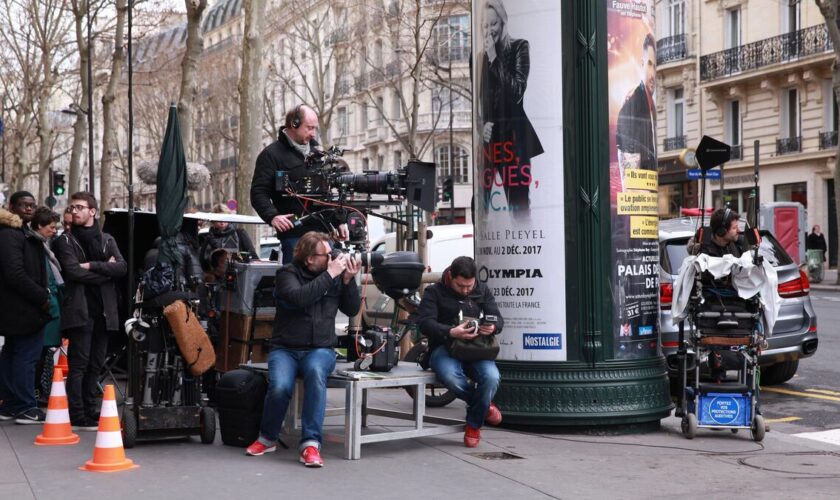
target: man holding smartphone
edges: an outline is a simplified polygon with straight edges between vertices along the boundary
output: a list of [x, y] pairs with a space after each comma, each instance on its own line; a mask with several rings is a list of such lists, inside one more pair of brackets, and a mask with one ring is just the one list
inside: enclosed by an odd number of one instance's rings
[[332, 254], [327, 234], [311, 231], [303, 235], [295, 245], [293, 262], [278, 270], [275, 281], [276, 314], [268, 359], [269, 386], [266, 394], [259, 438], [246, 449], [246, 455], [257, 456], [276, 450], [276, 444], [294, 390], [296, 377], [302, 377], [304, 388], [302, 415], [302, 432], [299, 446], [300, 460], [307, 467], [323, 467], [320, 451], [323, 434], [322, 430], [326, 406], [327, 378], [335, 369], [335, 318], [339, 310], [350, 318], [357, 313], [361, 304], [360, 294], [355, 279], [361, 264], [346, 254]]
[[492, 294], [486, 284], [476, 281], [477, 269], [474, 259], [462, 255], [456, 258], [444, 272], [442, 279], [425, 290], [418, 312], [418, 324], [421, 332], [429, 338], [430, 364], [432, 369], [446, 387], [467, 403], [467, 410], [464, 442], [467, 447], [476, 447], [480, 441], [480, 430], [485, 422], [491, 425], [498, 425], [502, 419], [502, 413], [492, 402], [500, 382], [500, 375], [494, 360], [462, 361], [450, 355], [447, 347], [453, 339], [471, 340], [481, 335], [498, 335], [502, 330], [504, 322]]

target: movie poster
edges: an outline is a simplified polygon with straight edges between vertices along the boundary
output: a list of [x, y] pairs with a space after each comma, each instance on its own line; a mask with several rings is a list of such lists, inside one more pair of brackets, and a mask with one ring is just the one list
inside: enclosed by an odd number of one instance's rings
[[656, 131], [656, 55], [653, 0], [607, 0], [607, 37], [610, 147], [610, 169], [612, 236], [611, 282], [615, 312], [613, 319], [615, 358], [632, 359], [656, 356], [658, 352], [659, 283], [658, 217]]
[[479, 267], [479, 280], [486, 283], [494, 294], [505, 320], [505, 328], [499, 339], [501, 346], [499, 360], [564, 361], [567, 353], [566, 316], [564, 212], [562, 125], [561, 3], [541, 0], [488, 0], [473, 3], [474, 133], [475, 256]]

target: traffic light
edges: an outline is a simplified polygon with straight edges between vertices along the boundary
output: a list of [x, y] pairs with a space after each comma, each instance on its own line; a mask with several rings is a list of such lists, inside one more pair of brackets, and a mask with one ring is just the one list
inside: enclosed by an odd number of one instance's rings
[[439, 185], [436, 189], [437, 196], [436, 198], [438, 203], [444, 202], [443, 201], [443, 188], [440, 186]]
[[65, 174], [58, 172], [53, 172], [53, 195], [58, 196], [64, 195], [66, 191], [66, 187]]
[[453, 201], [454, 193], [453, 178], [450, 176], [444, 179], [442, 185], [442, 201], [447, 202]]

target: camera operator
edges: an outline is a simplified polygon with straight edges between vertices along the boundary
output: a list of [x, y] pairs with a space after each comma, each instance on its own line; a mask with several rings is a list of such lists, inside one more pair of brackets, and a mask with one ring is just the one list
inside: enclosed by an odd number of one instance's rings
[[257, 214], [277, 231], [277, 236], [281, 243], [283, 265], [291, 262], [295, 246], [299, 238], [308, 231], [333, 232], [332, 226], [338, 225], [338, 239], [346, 242], [348, 235], [346, 221], [328, 217], [313, 217], [304, 219], [296, 228], [295, 221], [308, 214], [318, 212], [322, 208], [294, 197], [283, 191], [281, 183], [284, 175], [293, 182], [317, 173], [318, 165], [307, 165], [307, 158], [321, 148], [315, 138], [318, 131], [318, 117], [313, 109], [305, 105], [299, 105], [285, 115], [285, 124], [281, 129], [278, 139], [264, 149], [257, 158], [251, 188], [251, 202]]
[[[456, 258], [444, 272], [440, 281], [425, 289], [417, 314], [420, 331], [429, 338], [430, 364], [432, 369], [447, 388], [467, 403], [466, 424], [464, 442], [467, 447], [476, 447], [480, 440], [480, 429], [485, 422], [491, 425], [498, 425], [502, 419], [501, 411], [491, 402], [500, 383], [500, 375], [494, 360], [462, 361], [450, 355], [448, 349], [453, 339], [471, 340], [481, 335], [496, 335], [500, 333], [504, 323], [492, 294], [486, 285], [476, 281], [477, 268], [474, 259], [462, 256]], [[483, 321], [477, 325], [466, 318], [483, 318], [487, 320], [494, 317], [495, 322]]]
[[246, 455], [257, 456], [274, 451], [295, 385], [296, 376], [302, 376], [304, 384], [304, 392], [302, 416], [302, 433], [299, 448], [301, 462], [308, 467], [322, 467], [320, 448], [323, 436], [322, 430], [326, 405], [326, 382], [335, 367], [335, 318], [338, 310], [351, 317], [359, 311], [361, 299], [355, 279], [361, 265], [346, 254], [332, 254], [327, 235], [310, 230], [300, 238], [294, 249], [294, 261], [277, 271], [274, 293], [277, 309], [268, 361], [269, 385], [266, 395], [259, 438], [246, 449]]

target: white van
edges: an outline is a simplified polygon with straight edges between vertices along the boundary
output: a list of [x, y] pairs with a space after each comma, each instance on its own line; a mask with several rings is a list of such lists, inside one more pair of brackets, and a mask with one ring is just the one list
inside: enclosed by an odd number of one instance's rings
[[[439, 273], [444, 271], [455, 258], [461, 256], [474, 257], [473, 224], [455, 224], [428, 227], [432, 234], [428, 242], [428, 259], [430, 271]], [[376, 320], [377, 324], [385, 324], [391, 317], [393, 313], [393, 301], [377, 289], [371, 281], [364, 291], [366, 304], [365, 309], [366, 321]], [[371, 244], [371, 251], [388, 253], [396, 251], [396, 232], [389, 232]]]

